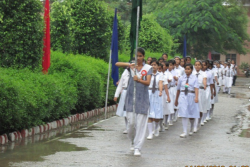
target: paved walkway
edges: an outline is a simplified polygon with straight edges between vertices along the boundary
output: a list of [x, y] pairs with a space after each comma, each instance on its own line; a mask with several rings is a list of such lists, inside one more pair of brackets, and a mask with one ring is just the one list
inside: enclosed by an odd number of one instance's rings
[[[85, 147], [89, 150], [82, 151], [64, 152], [60, 152], [44, 157], [45, 161], [33, 162], [24, 162], [12, 164], [14, 166], [45, 167], [43, 166], [58, 167], [66, 166], [89, 167], [171, 167], [191, 165], [223, 165], [227, 166], [234, 165], [238, 166], [245, 165], [250, 165], [250, 139], [241, 137], [233, 133], [231, 134], [227, 134], [231, 127], [236, 124], [235, 116], [239, 107], [243, 103], [248, 103], [248, 99], [231, 98], [227, 95], [220, 94], [219, 99], [219, 103], [215, 105], [214, 118], [202, 127], [202, 129], [197, 133], [184, 139], [179, 137], [182, 131], [182, 127], [180, 119], [166, 131], [162, 133], [161, 132], [159, 137], [156, 137], [152, 140], [146, 141], [143, 148], [141, 157], [134, 157], [132, 152], [129, 149], [129, 142], [126, 136], [122, 132], [124, 129], [124, 122], [123, 118], [115, 117], [97, 124], [92, 128], [86, 130], [82, 129], [77, 132], [79, 134], [85, 134], [85, 137], [70, 137], [62, 139], [58, 139], [58, 142], [66, 142], [81, 147]], [[240, 86], [238, 87], [234, 87], [232, 93], [236, 92], [236, 96], [238, 92], [250, 91], [241, 86]]]

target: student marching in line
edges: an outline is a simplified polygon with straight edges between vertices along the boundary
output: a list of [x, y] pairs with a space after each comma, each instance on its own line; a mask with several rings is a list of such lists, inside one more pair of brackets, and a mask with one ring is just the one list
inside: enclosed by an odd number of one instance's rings
[[217, 68], [217, 72], [219, 85], [217, 85], [218, 91], [217, 89], [217, 93], [219, 93], [221, 89], [222, 84], [223, 86], [222, 80], [223, 82], [223, 71], [221, 67], [221, 64], [217, 61], [215, 61], [216, 66]]
[[202, 61], [202, 71], [205, 72], [206, 72], [207, 76], [207, 87], [205, 93], [206, 91], [206, 111], [203, 112], [203, 115], [201, 119], [201, 126], [203, 126], [206, 121], [207, 113], [210, 110], [211, 106], [211, 101], [213, 98], [213, 82], [212, 73], [207, 69], [208, 67], [208, 62], [206, 61]]
[[222, 80], [223, 86], [223, 93], [226, 93], [227, 92], [226, 83], [226, 78], [227, 68], [227, 64], [225, 61], [223, 65], [225, 67], [222, 69], [223, 75], [223, 82]]
[[[175, 59], [175, 68], [174, 70], [176, 71], [178, 79], [185, 74], [185, 69], [180, 65], [181, 61], [180, 57], [178, 56], [177, 56], [173, 59]], [[175, 109], [174, 122], [177, 121], [178, 117], [178, 106], [174, 106]], [[176, 86], [178, 82], [177, 80], [176, 84]], [[184, 58], [181, 59], [185, 60]], [[174, 100], [176, 98], [175, 96]], [[177, 88], [176, 91], [177, 93]]]
[[[177, 88], [176, 87], [176, 83], [178, 80], [178, 75], [174, 69], [175, 67], [175, 60], [170, 60], [168, 61], [169, 65], [168, 72], [170, 72], [172, 74], [173, 78], [171, 82], [169, 82], [168, 87], [169, 91], [170, 99], [175, 99], [176, 97]], [[175, 117], [175, 112], [176, 112], [174, 100], [172, 100], [169, 104], [168, 102], [168, 106], [170, 113], [170, 114], [168, 118], [169, 125], [171, 126], [173, 125], [173, 121]]]
[[[145, 140], [148, 118], [148, 113], [150, 105], [149, 100], [148, 87], [150, 84], [152, 72], [152, 67], [149, 65], [143, 63], [144, 61], [145, 53], [144, 49], [138, 47], [137, 52], [137, 66], [131, 65], [127, 63], [122, 63], [120, 62], [116, 63], [116, 66], [121, 67], [130, 67], [130, 75], [128, 84], [127, 89], [127, 95], [125, 101], [125, 109], [127, 113], [128, 127], [128, 137], [131, 143], [131, 150], [134, 150], [134, 155], [136, 156], [140, 156], [142, 147]], [[134, 103], [134, 81], [136, 85], [135, 104]], [[133, 111], [135, 107], [135, 113], [134, 115]]]
[[229, 63], [227, 65], [228, 67], [226, 71], [226, 81], [225, 86], [226, 86], [228, 91], [227, 92], [230, 96], [231, 90], [231, 89], [233, 81], [233, 69], [229, 67], [232, 65]]
[[209, 65], [209, 70], [211, 71], [213, 80], [213, 94], [214, 92], [213, 96], [214, 96], [212, 100], [211, 101], [211, 106], [209, 112], [208, 110], [206, 121], [208, 121], [212, 118], [213, 114], [214, 106], [215, 103], [218, 103], [217, 85], [219, 84], [218, 80], [218, 76], [216, 68], [215, 69], [213, 61], [208, 61]]
[[125, 69], [121, 77], [115, 93], [114, 101], [116, 102], [118, 98], [120, 93], [121, 93], [121, 97], [119, 101], [119, 103], [117, 109], [116, 115], [121, 116], [119, 117], [123, 117], [125, 118], [125, 122], [126, 128], [123, 132], [125, 134], [127, 134], [127, 126], [128, 124], [126, 116], [126, 111], [124, 109], [126, 95], [127, 91], [127, 87], [129, 78], [129, 71], [126, 69]]
[[201, 123], [201, 119], [203, 115], [203, 113], [206, 113], [207, 111], [206, 97], [207, 81], [207, 76], [206, 72], [205, 72], [201, 70], [203, 66], [201, 61], [196, 61], [195, 64], [195, 69], [192, 74], [196, 76], [198, 80], [199, 88], [199, 106], [200, 118], [196, 118], [195, 121], [194, 127], [193, 131], [190, 131], [190, 135], [194, 134], [193, 133], [193, 132], [195, 133], [200, 129]]
[[[168, 84], [173, 80], [173, 78], [172, 74], [168, 71], [169, 65], [169, 63], [167, 62], [163, 62], [163, 76], [164, 80], [163, 83], [165, 91], [163, 93], [163, 115], [164, 119], [160, 122], [160, 127], [161, 127], [160, 131], [162, 132], [168, 129], [168, 121], [169, 119], [168, 120], [170, 113], [171, 115], [169, 108], [169, 102], [173, 101], [173, 99], [171, 99], [168, 88]], [[163, 125], [164, 122], [164, 127]]]
[[175, 103], [177, 107], [179, 103], [179, 117], [182, 117], [183, 132], [180, 136], [181, 138], [185, 138], [187, 136], [188, 132], [188, 120], [190, 119], [191, 124], [191, 128], [190, 131], [193, 131], [194, 125], [194, 119], [200, 117], [198, 101], [199, 91], [199, 85], [197, 77], [194, 75], [192, 75], [193, 67], [194, 66], [190, 64], [186, 64], [185, 67], [185, 73], [187, 74], [180, 77], [177, 86], [177, 93]]
[[149, 96], [150, 106], [148, 123], [148, 127], [149, 135], [147, 138], [149, 140], [153, 139], [153, 120], [155, 123], [154, 134], [155, 136], [159, 136], [159, 122], [162, 118], [163, 120], [163, 110], [162, 105], [163, 99], [162, 100], [163, 81], [163, 75], [158, 72], [159, 62], [154, 60], [153, 60], [150, 65], [151, 65], [153, 69], [153, 73], [151, 79], [151, 81], [149, 87]]

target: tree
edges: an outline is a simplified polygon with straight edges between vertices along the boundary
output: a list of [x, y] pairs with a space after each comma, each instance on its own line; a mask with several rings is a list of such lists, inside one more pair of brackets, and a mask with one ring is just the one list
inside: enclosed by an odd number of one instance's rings
[[42, 47], [43, 49], [44, 23], [43, 18], [41, 14], [43, 11], [42, 3], [38, 0], [17, 0], [1, 0], [0, 3], [0, 65], [3, 67], [8, 67], [12, 66], [21, 68], [29, 66], [33, 68], [41, 66], [42, 58], [43, 54]]
[[51, 46], [53, 50], [59, 50], [63, 52], [63, 53], [67, 52], [68, 54], [71, 50], [71, 42], [72, 42], [70, 30], [70, 24], [71, 12], [70, 3], [69, 1], [59, 2], [57, 1], [52, 4], [51, 13]]
[[[139, 34], [139, 46], [144, 48], [148, 51], [154, 52], [169, 53], [170, 55], [174, 42], [173, 44], [173, 40], [171, 36], [166, 29], [161, 27], [156, 21], [155, 17], [151, 14], [152, 15], [147, 14], [149, 15], [143, 15], [143, 17], [141, 23]], [[126, 33], [126, 41], [127, 41], [126, 45], [129, 46], [129, 34], [130, 26], [128, 26]]]
[[[166, 5], [167, 10], [165, 9], [160, 11], [156, 13], [157, 17], [157, 20], [160, 24], [162, 26], [169, 30], [170, 32], [178, 42], [183, 43], [183, 37], [185, 33], [187, 36], [187, 45], [188, 53], [195, 56], [200, 57], [207, 55], [208, 52], [214, 50], [218, 52], [224, 53], [228, 50], [234, 50], [241, 54], [245, 54], [246, 50], [244, 46], [246, 40], [249, 40], [249, 37], [247, 33], [247, 16], [246, 11], [239, 4], [234, 1], [226, 1], [231, 5], [227, 6], [223, 5], [223, 0], [182, 0], [178, 1], [172, 1]], [[180, 45], [179, 52], [182, 52], [182, 45]]]

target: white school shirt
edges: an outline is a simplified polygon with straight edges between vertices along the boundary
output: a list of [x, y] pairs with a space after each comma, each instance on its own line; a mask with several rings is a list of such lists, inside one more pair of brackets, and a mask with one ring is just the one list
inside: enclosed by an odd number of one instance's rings
[[[163, 75], [161, 74], [157, 71], [156, 75], [155, 73], [156, 77], [156, 87], [158, 90], [159, 86], [159, 81], [163, 81]], [[152, 88], [153, 86], [154, 76], [153, 72], [152, 74], [150, 83], [149, 88]]]
[[[233, 74], [234, 76], [237, 75], [237, 70], [235, 68], [237, 68], [237, 65], [235, 63], [235, 67], [233, 70]], [[233, 63], [232, 66], [234, 66]]]
[[171, 86], [175, 86], [176, 84], [176, 79], [175, 81], [174, 77], [178, 77], [178, 71], [177, 73], [174, 69], [171, 71], [167, 70], [168, 72], [172, 74], [172, 78], [173, 78], [171, 82], [169, 83]]
[[217, 72], [218, 78], [222, 78], [223, 73], [223, 69], [221, 68], [217, 68]]
[[173, 78], [173, 77], [171, 73], [170, 73], [168, 70], [164, 72], [163, 83], [163, 85], [167, 85], [168, 84], [168, 80], [171, 80], [172, 82]]
[[123, 73], [120, 79], [120, 81], [116, 89], [115, 96], [115, 97], [119, 97], [119, 95], [121, 92], [123, 88], [127, 88], [129, 77], [129, 71], [126, 69]]
[[226, 73], [226, 77], [233, 77], [233, 70], [231, 68], [227, 70]]
[[209, 70], [204, 71], [206, 72], [207, 76], [207, 85], [210, 86], [212, 84], [214, 84], [211, 71]]
[[195, 71], [194, 71], [191, 73], [197, 77], [198, 72], [199, 74], [197, 80], [198, 78], [199, 87], [204, 87], [203, 80], [205, 78], [207, 78], [207, 76], [206, 72], [204, 72], [200, 70], [199, 72]]
[[178, 69], [176, 66], [174, 69], [176, 71], [177, 75], [178, 79], [179, 78], [185, 74], [185, 69], [179, 65]]

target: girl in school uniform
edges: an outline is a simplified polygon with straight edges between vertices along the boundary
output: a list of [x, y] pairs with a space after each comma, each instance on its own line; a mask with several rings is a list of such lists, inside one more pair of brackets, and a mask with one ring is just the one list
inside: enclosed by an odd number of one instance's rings
[[148, 124], [148, 128], [149, 136], [146, 138], [149, 140], [153, 139], [153, 121], [155, 122], [155, 126], [154, 133], [155, 136], [159, 136], [159, 122], [162, 118], [163, 120], [163, 110], [162, 105], [163, 99], [162, 101], [163, 82], [163, 75], [162, 75], [158, 72], [159, 62], [155, 60], [153, 60], [150, 65], [151, 65], [153, 69], [153, 73], [151, 79], [151, 81], [149, 87], [149, 96], [150, 106]]
[[[164, 69], [163, 76], [164, 80], [163, 81], [164, 88], [165, 90], [163, 94], [163, 116], [164, 118], [161, 123], [160, 122], [161, 127], [160, 131], [163, 132], [163, 131], [168, 129], [168, 123], [169, 119], [168, 119], [170, 114], [172, 113], [170, 113], [169, 104], [167, 103], [171, 102], [171, 100], [173, 101], [173, 99], [171, 99], [170, 94], [169, 96], [168, 83], [170, 83], [173, 79], [173, 78], [172, 74], [168, 71], [169, 65], [169, 63], [167, 62], [162, 62], [164, 63], [163, 66], [163, 71]], [[163, 123], [164, 121], [164, 125], [163, 127]], [[168, 100], [169, 98], [170, 100]]]
[[[200, 128], [201, 124], [201, 122], [202, 114], [207, 112], [206, 98], [207, 80], [207, 76], [206, 72], [205, 72], [201, 70], [203, 66], [201, 61], [196, 61], [195, 64], [195, 69], [192, 74], [196, 76], [198, 80], [199, 88], [199, 106], [200, 118], [196, 118], [195, 121], [194, 128], [192, 129], [191, 127], [191, 130], [189, 134], [192, 135], [194, 131], [195, 134]], [[192, 119], [191, 121], [193, 121]]]
[[208, 70], [208, 62], [206, 61], [202, 61], [202, 71], [205, 72], [206, 72], [207, 76], [207, 87], [205, 93], [206, 91], [206, 111], [203, 112], [203, 115], [201, 119], [201, 126], [203, 126], [206, 121], [208, 111], [210, 111], [211, 105], [211, 101], [213, 98], [213, 79], [212, 74], [210, 70]]
[[[148, 87], [150, 84], [152, 72], [152, 66], [142, 63], [144, 62], [145, 52], [143, 48], [137, 48], [137, 66], [131, 65], [129, 63], [125, 63], [117, 62], [115, 66], [122, 67], [130, 67], [130, 75], [128, 84], [127, 89], [127, 93], [125, 101], [125, 109], [127, 113], [128, 127], [128, 137], [131, 143], [131, 147], [130, 150], [133, 150], [135, 156], [140, 156], [142, 147], [146, 137], [145, 138], [146, 133], [148, 118], [148, 113], [150, 105], [149, 100]], [[135, 105], [134, 102], [134, 81], [135, 83], [136, 90], [135, 99]]]
[[[181, 138], [185, 138], [187, 136], [188, 132], [188, 120], [190, 119], [192, 120], [200, 117], [199, 110], [198, 102], [199, 90], [199, 85], [197, 77], [194, 75], [192, 75], [193, 68], [193, 64], [186, 64], [185, 67], [185, 73], [187, 74], [179, 78], [177, 86], [177, 93], [175, 103], [177, 107], [179, 103], [179, 117], [182, 117], [183, 132], [180, 136]], [[195, 122], [191, 121], [191, 127], [192, 129], [194, 123]]]
[[223, 93], [226, 93], [227, 90], [226, 85], [226, 74], [227, 68], [227, 64], [225, 61], [223, 64], [222, 74], [223, 72], [223, 82], [222, 80], [223, 86]]
[[[169, 65], [168, 72], [170, 72], [171, 73], [173, 77], [172, 81], [168, 84], [169, 93], [170, 97], [170, 99], [174, 99], [176, 98], [176, 91], [177, 93], [176, 83], [178, 79], [178, 75], [174, 69], [175, 67], [175, 60], [170, 60], [168, 61]], [[170, 126], [173, 125], [173, 121], [175, 114], [176, 111], [175, 110], [174, 100], [173, 100], [169, 103], [167, 103], [168, 105], [169, 111], [170, 109], [170, 114], [168, 118], [168, 121]]]
[[217, 89], [217, 93], [219, 93], [221, 89], [222, 84], [223, 85], [222, 81], [223, 83], [223, 71], [221, 67], [221, 64], [217, 61], [215, 62], [217, 69], [218, 79], [219, 85], [217, 85], [218, 91]]
[[127, 124], [128, 126], [126, 115], [126, 111], [124, 109], [126, 95], [127, 91], [127, 87], [129, 78], [129, 71], [126, 69], [125, 69], [121, 77], [115, 93], [114, 101], [118, 101], [117, 100], [121, 92], [121, 97], [118, 105], [116, 115], [121, 116], [119, 117], [123, 117], [125, 118], [125, 122], [126, 128], [123, 132], [125, 134], [127, 134]]
[[226, 73], [226, 85], [225, 85], [227, 88], [229, 96], [230, 94], [233, 81], [233, 69], [229, 67], [232, 65], [229, 63], [227, 65], [228, 67]]

